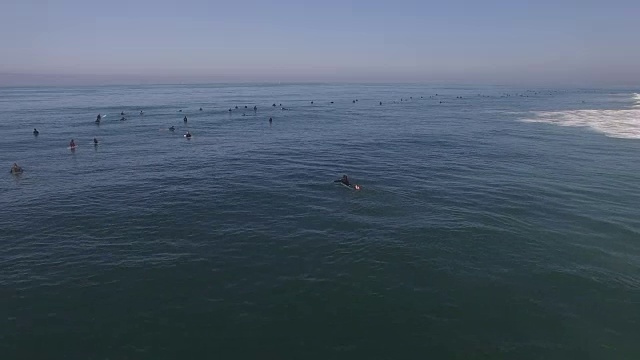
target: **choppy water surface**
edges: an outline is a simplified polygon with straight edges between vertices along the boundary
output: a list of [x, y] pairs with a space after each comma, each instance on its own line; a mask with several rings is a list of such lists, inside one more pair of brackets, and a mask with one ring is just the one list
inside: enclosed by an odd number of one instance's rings
[[[568, 359], [636, 359], [640, 358], [640, 97], [634, 89], [596, 90], [519, 89], [500, 87], [433, 87], [413, 85], [224, 85], [69, 88], [0, 88], [0, 165], [7, 169], [0, 182], [0, 351], [2, 359], [174, 359], [178, 358], [383, 359], [451, 358]], [[331, 182], [345, 172], [363, 188], [357, 193]], [[26, 170], [20, 177], [7, 173], [15, 161]], [[73, 153], [67, 146], [72, 137], [79, 146]], [[98, 127], [94, 121], [98, 114], [107, 114]]]

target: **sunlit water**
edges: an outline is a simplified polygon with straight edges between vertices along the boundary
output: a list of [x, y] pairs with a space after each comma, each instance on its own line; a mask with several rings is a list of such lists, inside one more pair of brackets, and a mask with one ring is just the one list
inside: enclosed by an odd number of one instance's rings
[[[502, 359], [639, 359], [640, 351], [640, 99], [637, 89], [595, 90], [518, 89], [501, 87], [354, 86], [338, 85], [75, 87], [71, 88], [0, 88], [0, 165], [6, 169], [0, 183], [0, 359], [340, 359]], [[332, 182], [344, 173], [363, 188], [358, 193]], [[17, 177], [8, 173], [12, 162], [18, 162], [26, 171]], [[79, 146], [73, 153], [67, 146], [72, 137]], [[99, 126], [94, 123], [97, 114], [107, 114]]]

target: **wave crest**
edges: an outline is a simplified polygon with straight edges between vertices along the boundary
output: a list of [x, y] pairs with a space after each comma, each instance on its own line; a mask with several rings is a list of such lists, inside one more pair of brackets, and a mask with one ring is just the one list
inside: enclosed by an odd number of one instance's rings
[[562, 111], [555, 111], [535, 112], [533, 118], [522, 120], [525, 122], [546, 123], [563, 126], [586, 127], [611, 137], [633, 139], [640, 139], [640, 109], [630, 109], [628, 110], [584, 110]]

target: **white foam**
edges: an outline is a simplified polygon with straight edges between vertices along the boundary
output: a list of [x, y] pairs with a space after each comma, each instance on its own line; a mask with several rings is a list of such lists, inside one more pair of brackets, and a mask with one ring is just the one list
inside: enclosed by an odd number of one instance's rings
[[547, 123], [562, 126], [586, 127], [602, 133], [609, 137], [635, 139], [640, 139], [640, 109], [631, 109], [627, 110], [585, 110], [563, 111], [535, 112], [533, 118], [525, 119], [522, 121], [526, 122]]

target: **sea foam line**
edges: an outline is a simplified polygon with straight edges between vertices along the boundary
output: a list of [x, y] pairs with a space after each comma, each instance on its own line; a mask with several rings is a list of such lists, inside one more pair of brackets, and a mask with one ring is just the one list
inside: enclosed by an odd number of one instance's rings
[[558, 126], [585, 127], [604, 134], [607, 136], [617, 138], [640, 139], [640, 107], [640, 94], [634, 92], [633, 97], [636, 102], [632, 109], [618, 110], [582, 110], [560, 111], [548, 111], [534, 112], [532, 117], [521, 120], [524, 122], [553, 124]]
[[532, 118], [524, 119], [522, 121], [526, 122], [554, 124], [560, 126], [587, 127], [595, 131], [600, 132], [610, 137], [634, 139], [640, 139], [640, 109], [632, 109], [630, 110], [584, 110], [562, 111], [536, 112]]

